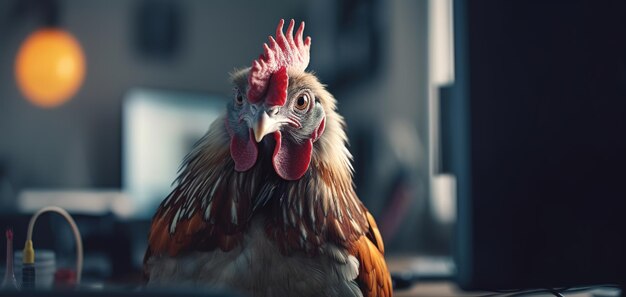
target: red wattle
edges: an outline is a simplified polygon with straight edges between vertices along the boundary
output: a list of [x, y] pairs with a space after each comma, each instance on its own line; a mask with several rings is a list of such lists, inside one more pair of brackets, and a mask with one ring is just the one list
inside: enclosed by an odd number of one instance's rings
[[305, 174], [311, 161], [313, 141], [309, 139], [300, 144], [296, 144], [290, 141], [283, 142], [281, 138], [281, 133], [278, 131], [274, 133], [274, 138], [276, 142], [276, 147], [275, 145], [272, 162], [274, 169], [280, 177], [286, 180], [298, 180]]
[[247, 139], [236, 134], [231, 135], [230, 150], [231, 156], [235, 163], [235, 170], [240, 172], [249, 170], [256, 162], [258, 154], [258, 151], [256, 143], [253, 138], [252, 131], [249, 131]]
[[277, 71], [271, 75], [270, 81], [267, 93], [267, 97], [265, 103], [269, 106], [282, 106], [285, 104], [287, 96], [287, 91], [289, 79], [286, 67], [284, 66]]

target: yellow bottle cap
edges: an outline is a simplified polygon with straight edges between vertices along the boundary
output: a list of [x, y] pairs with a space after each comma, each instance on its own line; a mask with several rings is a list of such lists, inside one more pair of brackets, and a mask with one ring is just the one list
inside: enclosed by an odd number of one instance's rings
[[27, 240], [24, 247], [23, 252], [23, 263], [26, 264], [34, 264], [34, 261], [35, 255], [32, 240]]

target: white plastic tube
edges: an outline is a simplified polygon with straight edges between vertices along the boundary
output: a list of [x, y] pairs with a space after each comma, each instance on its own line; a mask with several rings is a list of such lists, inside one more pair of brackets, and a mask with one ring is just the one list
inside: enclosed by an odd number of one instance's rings
[[31, 218], [28, 226], [27, 235], [27, 242], [32, 242], [32, 235], [34, 226], [37, 219], [41, 214], [48, 212], [53, 212], [59, 214], [66, 219], [71, 228], [75, 238], [76, 244], [76, 284], [79, 285], [81, 281], [82, 270], [83, 264], [83, 248], [81, 236], [78, 228], [74, 220], [69, 213], [65, 210], [59, 207], [55, 206], [49, 206], [41, 209], [34, 214]]

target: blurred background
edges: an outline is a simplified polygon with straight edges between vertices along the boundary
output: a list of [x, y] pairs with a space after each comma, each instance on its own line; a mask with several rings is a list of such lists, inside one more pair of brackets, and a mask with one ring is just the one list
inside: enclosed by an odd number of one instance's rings
[[[449, 255], [454, 208], [446, 179], [430, 180], [437, 158], [429, 157], [437, 142], [429, 131], [437, 126], [428, 116], [434, 85], [445, 85], [452, 75], [450, 8], [447, 1], [357, 0], [273, 0], [269, 1], [131, 0], [88, 1], [76, 0], [7, 0], [0, 3], [0, 226], [13, 225], [19, 247], [23, 239], [28, 215], [41, 206], [52, 204], [63, 206], [78, 216], [86, 247], [86, 274], [104, 277], [120, 276], [139, 271], [145, 246], [150, 217], [162, 199], [167, 195], [181, 160], [231, 98], [230, 71], [250, 65], [281, 18], [306, 21], [306, 33], [312, 37], [311, 63], [308, 69], [316, 73], [338, 100], [340, 113], [345, 116], [356, 171], [355, 180], [358, 194], [378, 220], [390, 255]], [[45, 74], [34, 73], [43, 62], [36, 59], [55, 54], [44, 46], [43, 55], [31, 37], [44, 28], [56, 28], [65, 33], [44, 32], [39, 39], [61, 40], [72, 55], [60, 71], [67, 71], [67, 88], [53, 94], [39, 94], [29, 82]], [[54, 249], [60, 262], [73, 256], [71, 233], [61, 220], [50, 216], [35, 235], [38, 245]]]

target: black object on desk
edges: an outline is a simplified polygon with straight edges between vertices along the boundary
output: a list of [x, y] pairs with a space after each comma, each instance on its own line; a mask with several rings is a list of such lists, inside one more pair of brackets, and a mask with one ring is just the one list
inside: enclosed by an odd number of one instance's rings
[[626, 284], [626, 105], [626, 39], [617, 37], [626, 35], [626, 2], [562, 1], [478, 1], [454, 0], [455, 62], [456, 81], [442, 101], [443, 135], [442, 171], [454, 174], [457, 180], [458, 202], [456, 261], [458, 283], [465, 289], [507, 289], [572, 287], [598, 284]]

